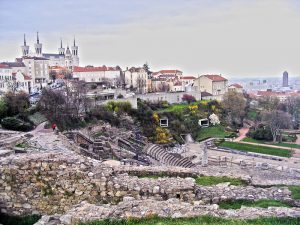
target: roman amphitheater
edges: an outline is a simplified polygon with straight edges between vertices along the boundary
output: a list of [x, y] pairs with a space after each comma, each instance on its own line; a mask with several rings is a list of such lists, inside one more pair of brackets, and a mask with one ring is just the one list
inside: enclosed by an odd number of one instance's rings
[[[300, 158], [285, 158], [242, 152], [216, 147], [212, 138], [200, 143], [194, 142], [189, 135], [184, 136], [185, 144], [167, 148], [163, 146], [152, 144], [138, 132], [134, 129], [129, 130], [112, 127], [108, 124], [103, 123], [91, 128], [56, 134], [40, 125], [34, 131], [27, 133], [14, 132], [1, 130], [0, 153], [0, 204], [1, 212], [10, 215], [44, 215], [36, 224], [73, 224], [108, 218], [124, 218], [135, 217], [139, 218], [154, 215], [161, 217], [171, 217], [175, 218], [208, 215], [227, 218], [242, 218], [249, 219], [261, 217], [300, 217], [300, 200], [294, 198], [288, 186], [300, 186]], [[255, 201], [263, 199], [271, 199], [288, 203], [292, 207], [270, 207], [266, 208], [244, 207], [237, 209], [222, 209], [218, 205], [225, 201], [234, 201], [240, 199]], [[234, 185], [229, 182], [203, 186], [196, 179], [208, 176], [238, 178], [244, 185]]]

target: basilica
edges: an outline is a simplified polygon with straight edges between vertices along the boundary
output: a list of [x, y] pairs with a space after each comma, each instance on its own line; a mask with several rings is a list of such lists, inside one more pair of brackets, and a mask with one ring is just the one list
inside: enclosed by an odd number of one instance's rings
[[68, 45], [66, 49], [63, 46], [62, 40], [61, 39], [60, 46], [58, 49], [58, 53], [44, 53], [42, 50], [42, 44], [39, 39], [39, 35], [37, 31], [37, 39], [35, 44], [34, 45], [34, 52], [29, 52], [29, 47], [26, 42], [26, 38], [24, 33], [24, 42], [23, 46], [21, 46], [22, 50], [22, 54], [23, 58], [34, 57], [46, 59], [48, 60], [49, 67], [60, 66], [58, 67], [63, 67], [71, 71], [72, 71], [75, 66], [79, 66], [78, 47], [76, 44], [75, 37], [74, 39], [73, 46], [69, 47]]

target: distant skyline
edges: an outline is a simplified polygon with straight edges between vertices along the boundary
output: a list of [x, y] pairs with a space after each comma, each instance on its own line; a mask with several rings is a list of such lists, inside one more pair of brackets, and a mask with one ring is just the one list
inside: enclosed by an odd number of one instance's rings
[[300, 74], [300, 2], [295, 0], [160, 0], [43, 0], [0, 0], [0, 61], [11, 61], [21, 56], [21, 46], [23, 42], [23, 34], [26, 33], [27, 42], [33, 51], [33, 45], [36, 40], [36, 31], [39, 31], [44, 53], [56, 53], [62, 37], [64, 46], [72, 45], [74, 36], [79, 47], [80, 65], [92, 65], [99, 66], [103, 65], [114, 66], [118, 65], [124, 68], [131, 66], [141, 66], [147, 61], [151, 70], [170, 69], [180, 69], [188, 75], [193, 75], [214, 73], [234, 78], [266, 76], [281, 77], [284, 70], [288, 71], [291, 77]]

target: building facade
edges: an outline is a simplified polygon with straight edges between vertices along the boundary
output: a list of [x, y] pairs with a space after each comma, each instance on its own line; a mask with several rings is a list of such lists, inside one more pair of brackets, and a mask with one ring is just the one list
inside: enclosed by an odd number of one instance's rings
[[84, 81], [90, 83], [92, 82], [97, 83], [108, 83], [112, 86], [116, 86], [121, 78], [121, 72], [122, 72], [119, 68], [115, 67], [105, 67], [107, 66], [97, 67], [89, 66], [83, 67], [79, 67], [75, 66], [73, 72], [73, 77], [74, 79]]
[[52, 66], [56, 66], [65, 67], [69, 70], [72, 71], [75, 66], [79, 66], [79, 62], [78, 47], [76, 44], [75, 38], [74, 37], [73, 47], [72, 45], [70, 49], [68, 45], [66, 49], [63, 46], [62, 39], [60, 45], [58, 49], [58, 53], [44, 53], [43, 50], [43, 45], [40, 41], [39, 39], [39, 35], [37, 32], [37, 39], [35, 44], [34, 45], [34, 53], [30, 52], [30, 48], [27, 44], [25, 34], [24, 37], [24, 43], [22, 47], [21, 45], [22, 53], [22, 57], [33, 57], [44, 58], [49, 60], [48, 64], [52, 67]]
[[124, 76], [125, 84], [127, 88], [132, 88], [136, 89], [137, 93], [142, 94], [147, 93], [148, 91], [148, 74], [144, 68], [140, 67], [136, 68], [137, 67], [131, 67], [131, 68], [124, 71]]
[[220, 75], [203, 75], [199, 77], [194, 81], [194, 87], [196, 87], [196, 90], [200, 92], [206, 92], [212, 94], [213, 98], [214, 99], [218, 100], [222, 100], [224, 95], [228, 90], [228, 80]]
[[288, 73], [286, 70], [283, 74], [283, 78], [282, 87], [288, 87], [289, 86], [288, 81]]

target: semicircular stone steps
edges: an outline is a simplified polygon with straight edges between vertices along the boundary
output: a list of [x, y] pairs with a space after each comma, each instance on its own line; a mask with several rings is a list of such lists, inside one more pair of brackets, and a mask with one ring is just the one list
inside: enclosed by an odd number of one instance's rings
[[160, 146], [155, 144], [149, 144], [151, 145], [147, 145], [144, 149], [144, 152], [151, 157], [155, 159], [161, 163], [165, 165], [171, 166], [175, 166], [189, 168], [195, 167], [195, 166], [189, 159], [185, 158], [178, 158], [167, 152]]

